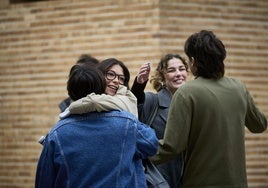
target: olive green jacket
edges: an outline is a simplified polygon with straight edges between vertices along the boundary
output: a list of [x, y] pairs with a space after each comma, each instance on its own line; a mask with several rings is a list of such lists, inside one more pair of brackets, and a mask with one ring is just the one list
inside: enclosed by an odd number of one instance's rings
[[206, 79], [200, 77], [187, 83], [179, 88], [174, 95], [172, 99], [165, 132], [164, 137], [160, 142], [158, 154], [150, 159], [157, 164], [167, 161], [176, 157], [179, 153], [183, 152], [184, 156], [184, 169], [182, 181], [183, 188], [191, 188], [195, 187], [210, 188], [214, 187], [219, 188], [242, 188], [247, 187], [247, 180], [245, 158], [245, 125], [252, 133], [259, 133], [265, 131], [267, 127], [267, 121], [265, 115], [260, 112], [255, 106], [252, 98], [244, 85], [235, 79], [224, 77], [218, 80]]

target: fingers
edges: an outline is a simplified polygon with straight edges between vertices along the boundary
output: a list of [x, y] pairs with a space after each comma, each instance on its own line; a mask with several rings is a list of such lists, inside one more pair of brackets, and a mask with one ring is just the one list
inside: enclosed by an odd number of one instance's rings
[[148, 74], [150, 71], [150, 63], [145, 63], [140, 67], [138, 75], [139, 74], [145, 74], [143, 73]]
[[140, 67], [137, 77], [137, 82], [141, 84], [148, 80], [150, 72], [150, 63], [145, 63]]

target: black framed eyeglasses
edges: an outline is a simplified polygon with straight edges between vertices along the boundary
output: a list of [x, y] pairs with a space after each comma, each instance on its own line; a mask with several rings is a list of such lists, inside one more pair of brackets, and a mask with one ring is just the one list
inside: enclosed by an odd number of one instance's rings
[[119, 75], [114, 72], [115, 71], [109, 70], [108, 70], [105, 75], [106, 79], [109, 80], [114, 80], [117, 76], [119, 84], [124, 85], [125, 81], [125, 76], [123, 75]]

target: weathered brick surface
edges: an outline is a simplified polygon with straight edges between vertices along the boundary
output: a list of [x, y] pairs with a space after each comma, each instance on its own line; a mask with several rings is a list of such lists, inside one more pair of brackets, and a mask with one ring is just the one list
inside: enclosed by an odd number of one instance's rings
[[[268, 116], [268, 10], [268, 2], [264, 0], [231, 1], [219, 0], [192, 0], [186, 1], [172, 0], [102, 0], [55, 0], [21, 4], [14, 4], [0, 8], [0, 150], [0, 187], [34, 187], [34, 181], [36, 164], [42, 147], [37, 142], [38, 138], [49, 130], [57, 120], [58, 109], [57, 104], [67, 96], [66, 87], [67, 76], [70, 68], [75, 62], [78, 56], [83, 53], [89, 53], [101, 60], [110, 57], [114, 57], [123, 61], [131, 70], [131, 84], [139, 67], [145, 61], [153, 62], [153, 69], [161, 56], [166, 53], [173, 52], [183, 54], [183, 44], [189, 34], [204, 29], [213, 30], [224, 42], [227, 48], [226, 71], [227, 75], [238, 78], [245, 82], [260, 109]], [[249, 187], [268, 187], [268, 133], [257, 135], [250, 134], [246, 129], [246, 145]], [[149, 84], [146, 90], [153, 90]]]

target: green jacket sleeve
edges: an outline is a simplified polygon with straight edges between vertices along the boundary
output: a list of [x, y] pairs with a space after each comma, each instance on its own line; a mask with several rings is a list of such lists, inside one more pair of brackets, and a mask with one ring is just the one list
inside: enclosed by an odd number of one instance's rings
[[257, 107], [256, 107], [252, 97], [251, 96], [248, 91], [246, 92], [247, 96], [247, 112], [245, 122], [246, 127], [252, 132], [255, 133], [260, 133], [266, 130], [267, 128], [267, 120], [264, 114], [259, 111]]
[[191, 114], [191, 110], [187, 101], [181, 94], [177, 93], [176, 92], [172, 99], [168, 117], [167, 122], [165, 133], [163, 139], [159, 141], [159, 146], [157, 155], [149, 159], [155, 163], [158, 164], [171, 160], [186, 149], [187, 144], [188, 140], [188, 136], [190, 131], [191, 119], [190, 120]]

